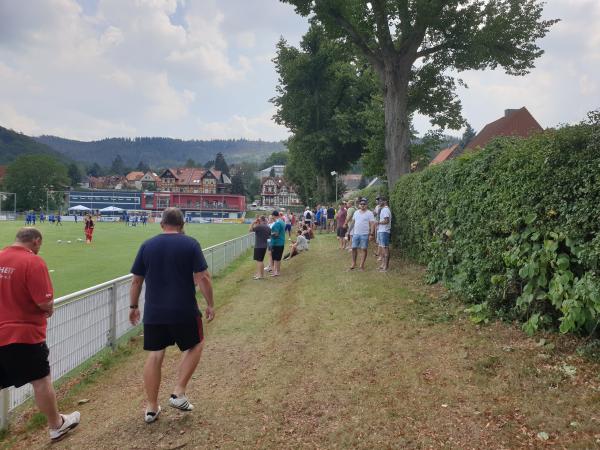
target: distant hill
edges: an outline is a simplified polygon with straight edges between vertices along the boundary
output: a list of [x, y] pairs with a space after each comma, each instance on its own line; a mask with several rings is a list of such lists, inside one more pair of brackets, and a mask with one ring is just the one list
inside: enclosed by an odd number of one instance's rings
[[121, 156], [126, 166], [135, 167], [141, 160], [153, 168], [184, 165], [188, 159], [192, 159], [196, 162], [203, 163], [213, 159], [218, 152], [222, 152], [228, 163], [247, 161], [263, 162], [271, 153], [286, 150], [282, 142], [253, 141], [241, 139], [237, 140], [185, 140], [155, 137], [125, 138], [110, 138], [97, 141], [86, 142], [66, 139], [53, 136], [41, 136], [36, 138], [37, 142], [44, 144], [74, 160], [87, 163], [97, 163], [103, 166], [109, 166], [117, 155]]
[[2, 165], [10, 163], [20, 156], [30, 154], [48, 154], [54, 156], [63, 161], [67, 160], [63, 155], [45, 144], [41, 143], [30, 137], [6, 128], [0, 127], [0, 165]]

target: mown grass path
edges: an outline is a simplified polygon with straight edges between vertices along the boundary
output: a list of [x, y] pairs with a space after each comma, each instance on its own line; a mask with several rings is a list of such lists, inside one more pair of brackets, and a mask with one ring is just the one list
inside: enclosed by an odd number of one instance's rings
[[[249, 260], [216, 282], [217, 318], [206, 328], [207, 340], [204, 356], [188, 393], [197, 410], [187, 415], [168, 408], [166, 402], [179, 352], [170, 350], [165, 361], [162, 416], [158, 422], [148, 426], [141, 421], [144, 404], [141, 377], [144, 356], [137, 341], [132, 356], [62, 403], [65, 410], [73, 409], [79, 397], [91, 400], [80, 407], [83, 423], [70, 437], [50, 448], [99, 449], [208, 448], [495, 448], [548, 447], [593, 448], [600, 442], [600, 383], [597, 366], [573, 356], [574, 341], [556, 336], [545, 337], [554, 345], [539, 346], [537, 339], [528, 339], [515, 327], [498, 324], [480, 328], [469, 322], [462, 312], [463, 306], [445, 299], [442, 288], [424, 285], [422, 268], [394, 261], [391, 273], [375, 273], [375, 261], [371, 256], [365, 273], [344, 272], [349, 262], [347, 253], [336, 250], [334, 238], [321, 236], [311, 243], [310, 252], [284, 264], [282, 277], [261, 281], [252, 281], [253, 265]], [[19, 435], [15, 447], [29, 449], [50, 447], [42, 430]]]

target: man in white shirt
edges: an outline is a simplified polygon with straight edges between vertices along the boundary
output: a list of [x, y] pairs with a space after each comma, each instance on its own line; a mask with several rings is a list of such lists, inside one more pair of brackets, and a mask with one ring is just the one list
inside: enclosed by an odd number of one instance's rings
[[391, 220], [392, 218], [391, 211], [387, 203], [387, 198], [381, 198], [380, 201], [381, 208], [380, 210], [377, 230], [378, 238], [379, 252], [381, 259], [380, 272], [387, 272], [389, 265], [389, 247], [391, 232]]
[[349, 270], [354, 270], [356, 266], [358, 252], [359, 248], [362, 252], [359, 270], [364, 271], [369, 239], [374, 239], [376, 221], [373, 213], [367, 209], [367, 200], [363, 197], [359, 202], [359, 209], [354, 213], [353, 218], [354, 227], [352, 239], [352, 264]]

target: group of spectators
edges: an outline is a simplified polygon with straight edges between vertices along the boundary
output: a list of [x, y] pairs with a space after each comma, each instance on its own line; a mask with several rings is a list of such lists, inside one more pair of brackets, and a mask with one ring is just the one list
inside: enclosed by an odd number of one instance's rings
[[376, 244], [375, 249], [375, 255], [379, 264], [378, 269], [382, 272], [387, 272], [389, 265], [389, 248], [391, 233], [392, 214], [385, 197], [376, 197], [377, 204], [372, 212], [368, 207], [368, 201], [365, 197], [356, 200], [358, 208], [354, 207], [354, 201], [349, 201], [341, 204], [338, 213], [338, 224], [337, 235], [340, 242], [340, 249], [349, 249], [352, 254], [352, 263], [348, 270], [352, 271], [357, 268], [357, 261], [359, 250], [362, 255], [357, 270], [364, 271], [367, 257], [369, 242], [374, 240]]
[[[256, 262], [256, 272], [254, 276], [255, 281], [265, 279], [265, 271], [270, 273], [271, 278], [281, 275], [281, 261], [293, 258], [302, 252], [308, 250], [308, 243], [314, 236], [312, 226], [298, 221], [294, 213], [290, 212], [274, 210], [269, 217], [262, 215], [256, 217], [249, 230], [255, 233], [254, 258]], [[284, 251], [286, 240], [286, 233], [290, 242], [289, 252], [284, 255]], [[264, 257], [268, 257], [268, 266], [264, 266]], [[295, 231], [291, 231], [296, 227]]]
[[[317, 232], [336, 232], [340, 250], [350, 250], [353, 259], [348, 271], [356, 270], [364, 271], [368, 253], [369, 241], [375, 241], [375, 254], [380, 272], [387, 272], [389, 268], [389, 251], [392, 214], [385, 197], [376, 197], [377, 204], [372, 212], [369, 208], [367, 198], [361, 198], [341, 202], [337, 210], [332, 206], [318, 206], [314, 209], [307, 207], [298, 222], [294, 213], [275, 210], [269, 217], [258, 216], [248, 230], [255, 233], [254, 259], [257, 264], [254, 280], [263, 280], [266, 272], [271, 272], [272, 278], [281, 275], [281, 261], [291, 258], [308, 249], [310, 241]], [[284, 255], [285, 239], [286, 232], [291, 242], [289, 252]], [[264, 257], [268, 257], [268, 266], [264, 266]], [[295, 239], [290, 238], [294, 228]]]

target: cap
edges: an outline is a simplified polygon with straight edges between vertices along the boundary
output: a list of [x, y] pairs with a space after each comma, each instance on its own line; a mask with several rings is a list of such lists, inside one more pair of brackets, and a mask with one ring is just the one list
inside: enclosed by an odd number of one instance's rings
[[272, 212], [273, 217], [274, 216], [279, 216], [279, 211], [275, 210]]

